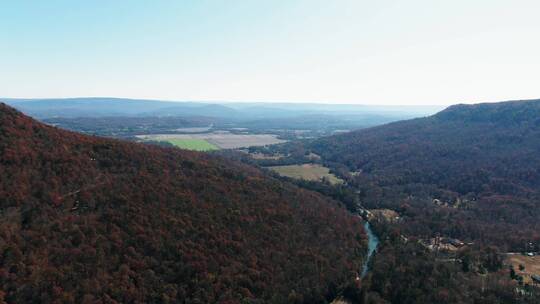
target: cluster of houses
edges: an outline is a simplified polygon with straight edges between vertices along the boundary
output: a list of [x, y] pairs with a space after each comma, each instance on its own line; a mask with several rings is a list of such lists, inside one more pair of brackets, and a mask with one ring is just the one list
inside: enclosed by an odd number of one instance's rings
[[432, 238], [428, 240], [423, 240], [419, 242], [425, 246], [425, 247], [432, 251], [448, 251], [452, 252], [457, 250], [467, 245], [467, 244], [458, 239], [446, 237], [442, 237], [438, 236], [439, 237]]
[[475, 200], [473, 198], [472, 201], [467, 199], [464, 199], [457, 197], [454, 202], [450, 202], [444, 201], [440, 199], [436, 199], [436, 198], [432, 200], [432, 203], [440, 207], [444, 207], [459, 208], [463, 205], [471, 202]]

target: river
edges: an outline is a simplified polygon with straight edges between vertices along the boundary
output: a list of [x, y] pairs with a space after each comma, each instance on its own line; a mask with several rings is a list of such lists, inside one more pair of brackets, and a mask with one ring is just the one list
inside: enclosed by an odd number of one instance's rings
[[377, 237], [373, 232], [368, 221], [365, 221], [364, 227], [366, 231], [368, 238], [368, 250], [367, 255], [362, 268], [361, 277], [362, 278], [366, 275], [369, 269], [369, 262], [379, 243], [379, 239]]
[[[368, 221], [365, 221], [364, 227], [368, 237], [368, 249], [366, 258], [362, 267], [362, 270], [360, 278], [362, 278], [366, 275], [369, 270], [369, 262], [377, 247], [379, 243], [379, 239], [378, 238], [371, 229], [371, 227]], [[346, 300], [341, 296], [339, 296], [330, 303], [333, 304], [349, 304], [350, 302]]]

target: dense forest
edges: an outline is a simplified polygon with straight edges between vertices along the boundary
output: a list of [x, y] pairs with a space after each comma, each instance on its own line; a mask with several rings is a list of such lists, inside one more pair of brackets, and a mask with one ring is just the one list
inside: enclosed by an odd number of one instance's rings
[[512, 278], [508, 268], [503, 265], [503, 257], [495, 246], [475, 246], [465, 247], [455, 253], [440, 251], [430, 251], [414, 237], [404, 238], [400, 227], [395, 225], [373, 221], [372, 226], [382, 241], [377, 253], [371, 261], [371, 270], [362, 281], [362, 290], [358, 293], [352, 293], [348, 295], [356, 303], [383, 304], [391, 303], [408, 304], [452, 303], [461, 304], [536, 304], [540, 295], [540, 290], [529, 284], [524, 284], [516, 278]]
[[[248, 163], [262, 166], [301, 163], [317, 163], [330, 167], [334, 173], [347, 182], [341, 185], [299, 180], [295, 184], [316, 191], [340, 201], [351, 211], [365, 214], [366, 210], [390, 210], [400, 217], [390, 220], [383, 217], [373, 217], [370, 222], [381, 242], [370, 264], [370, 272], [362, 281], [362, 288], [346, 294], [347, 298], [355, 303], [537, 303], [540, 290], [530, 283], [526, 283], [504, 262], [508, 252], [530, 252], [538, 254], [540, 248], [540, 101], [517, 101], [504, 103], [453, 106], [435, 115], [313, 140], [291, 142], [275, 146], [254, 148], [249, 152], [284, 156], [276, 159], [256, 159], [241, 155], [228, 155]], [[457, 247], [439, 246], [442, 238], [462, 244]]]
[[517, 101], [491, 104], [465, 105], [455, 105], [430, 117], [409, 120], [321, 139], [308, 144], [304, 148], [319, 154], [325, 162], [337, 172], [343, 172], [351, 186], [359, 191], [361, 204], [368, 208], [388, 208], [398, 211], [403, 217], [403, 229], [406, 234], [427, 237], [440, 234], [475, 242], [499, 246], [502, 250], [525, 251], [539, 251], [540, 241], [540, 101]]
[[0, 103], [0, 303], [255, 303], [324, 303], [343, 290], [353, 293], [359, 290], [355, 279], [361, 267], [366, 246], [366, 238], [359, 220], [335, 202], [318, 194], [265, 175], [255, 168], [215, 156], [176, 149], [131, 143], [77, 134], [39, 123]]

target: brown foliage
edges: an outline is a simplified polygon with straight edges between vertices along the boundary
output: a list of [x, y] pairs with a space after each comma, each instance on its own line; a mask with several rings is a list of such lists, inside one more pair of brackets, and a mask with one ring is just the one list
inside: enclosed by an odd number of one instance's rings
[[191, 303], [239, 303], [244, 299], [284, 302], [295, 289], [295, 298], [311, 303], [322, 302], [351, 280], [360, 268], [365, 239], [360, 223], [339, 206], [317, 194], [265, 176], [254, 168], [204, 154], [129, 143], [86, 136], [43, 125], [5, 106], [0, 104], [0, 291], [0, 298], [7, 302], [118, 303], [168, 303], [185, 301]]

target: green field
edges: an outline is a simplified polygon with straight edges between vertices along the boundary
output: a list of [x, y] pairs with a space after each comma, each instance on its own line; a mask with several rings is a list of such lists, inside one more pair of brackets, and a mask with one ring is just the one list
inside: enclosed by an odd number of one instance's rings
[[216, 146], [203, 139], [169, 139], [165, 141], [168, 142], [179, 148], [190, 150], [199, 151], [207, 151], [218, 150], [220, 149]]
[[298, 179], [310, 180], [315, 181], [319, 181], [323, 179], [327, 179], [331, 184], [339, 184], [343, 183], [343, 181], [330, 172], [328, 168], [319, 165], [313, 164], [304, 164], [302, 165], [294, 165], [278, 166], [266, 167], [269, 169], [276, 172], [280, 175]]

